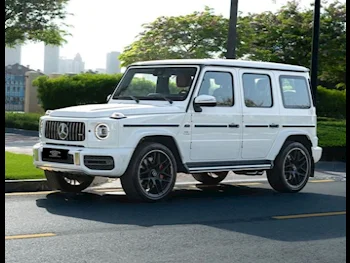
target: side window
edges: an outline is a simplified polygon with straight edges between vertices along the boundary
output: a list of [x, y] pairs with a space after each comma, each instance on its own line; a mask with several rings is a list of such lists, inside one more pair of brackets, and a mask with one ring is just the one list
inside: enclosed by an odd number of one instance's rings
[[233, 78], [231, 73], [227, 72], [221, 72], [207, 71], [204, 76], [198, 95], [210, 95], [215, 97], [217, 101], [217, 106], [229, 106], [229, 107], [234, 105], [233, 82]]
[[307, 84], [307, 80], [303, 77], [295, 76], [280, 76], [279, 81], [280, 79], [280, 84], [282, 95], [283, 103], [285, 108], [295, 108], [306, 109], [311, 107], [311, 103], [309, 93], [309, 88]]
[[273, 102], [271, 86], [271, 81], [269, 76], [264, 74], [245, 73], [243, 76], [243, 85], [245, 105], [248, 107], [262, 107], [264, 108], [273, 106]]

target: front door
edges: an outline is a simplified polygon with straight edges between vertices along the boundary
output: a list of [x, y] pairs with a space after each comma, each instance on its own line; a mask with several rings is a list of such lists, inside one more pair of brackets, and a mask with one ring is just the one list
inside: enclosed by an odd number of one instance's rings
[[213, 107], [202, 107], [202, 112], [195, 112], [192, 104], [190, 107], [191, 117], [191, 140], [190, 159], [196, 162], [214, 161], [228, 161], [235, 160], [240, 157], [242, 133], [242, 111], [238, 86], [236, 79], [236, 71], [231, 68], [212, 68], [208, 67], [201, 74], [202, 80], [196, 89], [194, 98], [199, 95], [211, 95], [215, 97], [217, 101], [217, 106]]

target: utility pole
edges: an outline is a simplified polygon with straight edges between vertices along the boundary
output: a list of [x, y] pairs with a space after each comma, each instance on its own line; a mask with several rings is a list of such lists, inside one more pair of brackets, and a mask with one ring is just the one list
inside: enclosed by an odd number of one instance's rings
[[320, 19], [320, 11], [321, 5], [320, 0], [315, 0], [314, 7], [313, 25], [312, 46], [311, 68], [311, 86], [313, 90], [314, 99], [314, 103], [316, 104], [317, 84], [318, 64], [319, 43], [319, 39]]
[[231, 0], [230, 14], [229, 27], [228, 37], [227, 46], [227, 51], [226, 58], [229, 59], [235, 59], [236, 57], [236, 45], [237, 35], [236, 37], [237, 28], [236, 30], [237, 24], [237, 20], [238, 4], [238, 0]]

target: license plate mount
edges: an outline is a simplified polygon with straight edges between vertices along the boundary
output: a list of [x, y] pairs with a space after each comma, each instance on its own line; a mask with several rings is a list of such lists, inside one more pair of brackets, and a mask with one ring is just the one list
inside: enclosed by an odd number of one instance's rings
[[49, 148], [44, 148], [42, 154], [43, 159], [60, 160], [67, 160], [68, 158], [68, 150], [61, 149]]

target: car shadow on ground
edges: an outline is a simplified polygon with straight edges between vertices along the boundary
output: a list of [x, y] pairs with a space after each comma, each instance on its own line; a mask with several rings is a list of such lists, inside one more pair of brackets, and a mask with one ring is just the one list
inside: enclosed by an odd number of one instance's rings
[[49, 194], [44, 198], [37, 200], [37, 206], [44, 208], [51, 214], [119, 225], [147, 227], [160, 226], [189, 225], [203, 225], [265, 238], [275, 240], [292, 242], [316, 240], [345, 237], [346, 231], [345, 216], [338, 216], [318, 217], [299, 219], [277, 220], [272, 216], [339, 211], [346, 211], [345, 197], [315, 193], [304, 191], [297, 194], [283, 194], [277, 193], [270, 189], [262, 187], [251, 187], [228, 185], [221, 185], [213, 187], [202, 187], [198, 184], [197, 189], [186, 189], [174, 190], [173, 194], [167, 201], [156, 203], [142, 203], [130, 202], [123, 193], [102, 195], [94, 193], [68, 194], [58, 192]]

